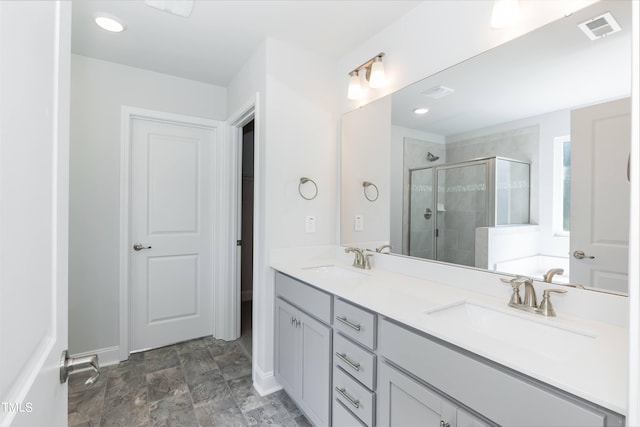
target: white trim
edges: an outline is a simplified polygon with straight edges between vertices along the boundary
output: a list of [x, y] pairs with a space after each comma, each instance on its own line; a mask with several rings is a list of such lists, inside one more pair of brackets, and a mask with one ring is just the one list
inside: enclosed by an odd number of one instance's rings
[[[131, 119], [137, 118], [207, 128], [221, 131], [217, 136], [218, 146], [222, 146], [224, 141], [223, 122], [202, 118], [164, 112], [128, 106], [121, 106], [121, 113], [120, 181], [119, 238], [119, 344], [118, 351], [120, 360], [128, 359], [130, 350], [129, 323], [130, 318], [129, 293], [129, 243], [130, 226], [129, 221], [130, 205], [131, 155], [130, 157], [131, 143], [130, 139], [131, 131]], [[224, 307], [223, 301], [214, 299], [213, 311], [217, 313], [218, 309], [215, 303], [218, 302], [220, 306]], [[214, 276], [214, 295], [220, 286], [215, 286], [215, 284], [226, 282], [216, 280], [216, 276]], [[212, 151], [218, 160], [220, 147], [215, 147]], [[220, 253], [214, 246], [214, 263]], [[216, 180], [213, 186], [214, 190], [221, 184]], [[224, 194], [215, 196], [224, 198]], [[214, 229], [214, 242], [216, 234]]]
[[564, 175], [563, 171], [564, 155], [564, 142], [570, 142], [570, 135], [554, 137], [553, 142], [553, 156], [552, 173], [553, 185], [552, 224], [553, 235], [557, 237], [569, 237], [569, 232], [563, 230], [563, 220], [564, 188], [563, 181]]
[[282, 389], [282, 386], [278, 383], [276, 379], [273, 371], [268, 373], [264, 373], [259, 367], [254, 365], [253, 386], [260, 396], [265, 396], [272, 393], [276, 392]]
[[640, 425], [640, 368], [637, 362], [640, 357], [640, 292], [637, 285], [640, 280], [640, 154], [639, 146], [640, 142], [640, 3], [633, 1], [632, 6], [632, 72], [631, 115], [632, 119], [630, 161], [631, 165], [630, 218], [629, 261], [629, 274], [628, 278], [629, 288], [629, 339], [628, 404], [626, 425], [633, 426]]
[[221, 220], [217, 225], [218, 235], [215, 242], [220, 248], [219, 255], [215, 260], [215, 266], [216, 282], [226, 285], [214, 287], [214, 301], [225, 301], [225, 304], [214, 304], [213, 333], [216, 338], [227, 340], [234, 340], [240, 337], [241, 323], [241, 296], [239, 266], [239, 253], [240, 249], [237, 245], [239, 221], [239, 190], [240, 144], [242, 136], [242, 127], [254, 117], [255, 106], [253, 98], [240, 112], [231, 116], [228, 121], [227, 132], [220, 154], [216, 157], [217, 163], [216, 170], [219, 175], [222, 191], [217, 195], [216, 200], [228, 200], [234, 203], [223, 203], [218, 206], [218, 215]]
[[99, 365], [101, 368], [107, 366], [117, 364], [120, 362], [120, 350], [118, 346], [109, 347], [76, 354], [69, 356], [72, 358], [87, 356], [95, 354], [98, 356]]
[[[258, 92], [250, 99], [235, 113], [230, 116], [228, 123], [236, 131], [232, 131], [236, 160], [235, 164], [238, 168], [239, 160], [239, 151], [242, 129], [249, 121], [254, 120], [254, 178], [253, 263], [252, 317], [253, 321], [252, 330], [252, 365], [254, 385], [262, 396], [278, 390], [280, 386], [275, 381], [273, 373], [265, 375], [259, 366], [259, 354], [264, 353], [269, 346], [264, 342], [264, 335], [257, 321], [265, 318], [262, 312], [267, 307], [261, 307], [265, 303], [263, 296], [264, 279], [259, 272], [266, 270], [266, 252], [262, 247], [265, 233], [261, 221], [264, 216], [264, 207], [262, 203], [262, 191], [263, 177], [261, 162], [263, 148], [260, 140], [261, 118], [259, 107], [260, 103], [260, 96]], [[233, 229], [237, 231], [240, 204], [238, 199], [233, 206], [232, 218], [235, 222]], [[240, 296], [241, 291], [239, 279], [239, 274], [232, 283], [235, 290], [234, 295]], [[233, 263], [235, 267], [236, 275], [239, 270], [239, 250], [235, 250]], [[240, 325], [240, 299], [234, 305], [237, 309], [238, 334]], [[236, 197], [239, 193], [238, 188], [241, 178], [236, 170], [235, 181]]]

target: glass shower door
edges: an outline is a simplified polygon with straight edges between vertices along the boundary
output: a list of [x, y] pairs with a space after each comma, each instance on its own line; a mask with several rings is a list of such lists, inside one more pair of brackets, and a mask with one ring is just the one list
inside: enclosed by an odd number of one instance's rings
[[410, 170], [410, 189], [409, 212], [409, 234], [408, 238], [409, 246], [409, 255], [427, 259], [434, 259], [434, 235], [435, 217], [433, 187], [433, 167]]
[[441, 261], [470, 266], [475, 266], [475, 233], [476, 227], [487, 226], [489, 221], [487, 188], [488, 184], [488, 166], [486, 162], [464, 164], [448, 167], [437, 167], [437, 184], [438, 188], [436, 206], [437, 213], [436, 228], [436, 259]]

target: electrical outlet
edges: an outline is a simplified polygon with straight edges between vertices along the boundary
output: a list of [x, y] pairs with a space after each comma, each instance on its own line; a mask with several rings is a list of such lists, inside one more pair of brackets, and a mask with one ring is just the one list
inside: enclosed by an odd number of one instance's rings
[[363, 223], [363, 215], [359, 214], [354, 216], [354, 231], [358, 232], [359, 231], [363, 231], [364, 226]]
[[306, 233], [313, 233], [316, 231], [315, 228], [315, 216], [306, 216], [305, 221], [305, 229]]

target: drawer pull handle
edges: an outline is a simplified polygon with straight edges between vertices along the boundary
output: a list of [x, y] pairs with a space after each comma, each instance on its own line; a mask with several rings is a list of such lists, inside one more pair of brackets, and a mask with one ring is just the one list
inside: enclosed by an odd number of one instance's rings
[[336, 316], [336, 320], [337, 320], [352, 328], [357, 331], [360, 331], [361, 329], [361, 325], [352, 323], [348, 321], [346, 317], [338, 316]]
[[336, 386], [335, 389], [338, 393], [346, 399], [353, 406], [358, 409], [360, 408], [359, 402], [360, 401], [355, 399], [348, 394], [347, 395], [345, 387], [341, 388]]
[[346, 353], [342, 353], [336, 352], [335, 355], [355, 370], [359, 372], [360, 367], [360, 363], [354, 362], [348, 359]]

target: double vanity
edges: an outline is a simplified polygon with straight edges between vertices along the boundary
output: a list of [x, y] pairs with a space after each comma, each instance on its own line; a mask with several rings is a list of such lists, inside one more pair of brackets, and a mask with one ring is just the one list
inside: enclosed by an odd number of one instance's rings
[[[315, 426], [411, 426], [416, 425], [451, 426], [619, 426], [625, 424], [627, 355], [627, 328], [565, 313], [556, 306], [557, 316], [549, 316], [508, 306], [513, 289], [496, 279], [497, 294], [492, 295], [411, 276], [376, 267], [386, 256], [375, 253], [370, 270], [352, 267], [352, 256], [341, 256], [337, 249], [335, 256], [289, 259], [271, 262], [275, 271], [275, 377]], [[570, 298], [575, 294], [570, 293], [550, 298]], [[539, 295], [542, 300], [541, 283], [536, 285]]]

